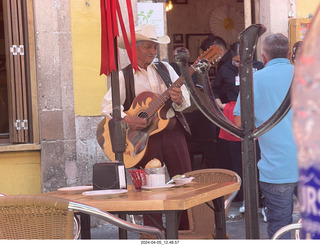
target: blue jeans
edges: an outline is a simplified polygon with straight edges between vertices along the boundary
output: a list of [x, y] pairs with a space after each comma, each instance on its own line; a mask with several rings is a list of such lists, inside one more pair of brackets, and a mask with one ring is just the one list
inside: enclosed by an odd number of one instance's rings
[[[262, 194], [265, 198], [265, 204], [267, 208], [267, 230], [269, 238], [273, 238], [272, 237], [277, 230], [284, 226], [292, 223], [292, 216], [294, 203], [293, 200], [293, 196], [295, 188], [297, 185], [297, 183], [275, 184], [260, 182], [260, 186]], [[290, 233], [288, 232], [281, 237], [281, 239], [290, 239]]]

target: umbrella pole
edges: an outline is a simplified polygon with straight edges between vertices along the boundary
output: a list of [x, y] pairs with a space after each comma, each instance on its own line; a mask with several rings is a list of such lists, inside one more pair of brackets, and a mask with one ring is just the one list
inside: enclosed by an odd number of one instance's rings
[[[108, 122], [109, 126], [109, 130], [112, 147], [112, 149], [115, 154], [115, 160], [123, 163], [123, 152], [125, 152], [126, 132], [126, 123], [122, 120], [121, 116], [120, 97], [118, 66], [117, 38], [116, 36], [114, 39], [114, 53], [116, 69], [111, 72], [111, 80], [112, 100], [113, 114], [112, 119]], [[123, 239], [127, 239], [127, 231], [119, 228], [119, 237], [122, 237]], [[119, 218], [126, 220], [126, 215], [119, 214]]]
[[114, 39], [114, 55], [115, 59], [116, 69], [111, 72], [111, 80], [112, 100], [113, 114], [112, 118], [109, 122], [109, 128], [112, 147], [113, 152], [115, 153], [115, 157], [116, 161], [123, 162], [123, 152], [125, 152], [126, 132], [126, 123], [122, 120], [121, 116], [120, 93], [119, 84], [118, 63], [117, 40], [117, 36]]

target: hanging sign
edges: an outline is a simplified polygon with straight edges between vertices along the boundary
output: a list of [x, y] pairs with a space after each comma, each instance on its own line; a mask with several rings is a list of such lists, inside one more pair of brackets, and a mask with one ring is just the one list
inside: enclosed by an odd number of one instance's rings
[[161, 36], [165, 35], [164, 30], [164, 7], [163, 3], [137, 3], [138, 21], [138, 25], [149, 24], [153, 24], [156, 28], [157, 36]]

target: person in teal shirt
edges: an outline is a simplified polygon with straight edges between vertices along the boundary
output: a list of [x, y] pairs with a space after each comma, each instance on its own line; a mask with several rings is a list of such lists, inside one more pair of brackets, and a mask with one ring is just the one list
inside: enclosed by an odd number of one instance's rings
[[[275, 126], [264, 134], [259, 137], [259, 144], [261, 152], [261, 158], [258, 163], [260, 187], [265, 200], [267, 211], [268, 236], [271, 238], [276, 231], [282, 227], [291, 223], [294, 203], [293, 198], [294, 191], [297, 185], [298, 177], [298, 172], [297, 149], [293, 133], [292, 124], [292, 110], [290, 110], [286, 116]], [[262, 49], [261, 53], [265, 67], [253, 74], [254, 110], [256, 127], [258, 127], [269, 119], [278, 108], [284, 99], [292, 82], [294, 67], [290, 62], [289, 57], [289, 41], [282, 33], [268, 35], [262, 43]], [[236, 125], [241, 127], [241, 121], [240, 100], [238, 96], [234, 111]], [[289, 233], [281, 238], [289, 239]]]

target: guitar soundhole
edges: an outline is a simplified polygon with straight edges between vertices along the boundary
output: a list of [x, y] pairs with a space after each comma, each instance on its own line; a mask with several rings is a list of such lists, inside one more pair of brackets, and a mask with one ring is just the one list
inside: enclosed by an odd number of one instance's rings
[[148, 114], [145, 112], [143, 112], [138, 115], [140, 118], [147, 118], [148, 120]]

